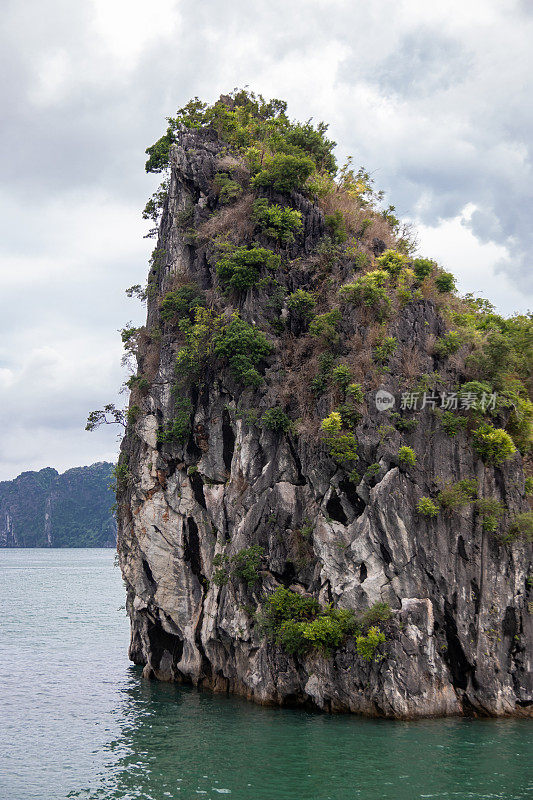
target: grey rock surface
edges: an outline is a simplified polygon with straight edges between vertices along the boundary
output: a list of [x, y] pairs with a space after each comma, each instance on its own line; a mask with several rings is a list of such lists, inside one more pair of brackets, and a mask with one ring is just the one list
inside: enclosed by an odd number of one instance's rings
[[[130, 476], [119, 492], [118, 547], [131, 623], [130, 657], [150, 677], [236, 693], [263, 704], [307, 704], [320, 709], [401, 718], [459, 714], [517, 715], [530, 713], [532, 698], [531, 645], [532, 641], [531, 548], [522, 542], [504, 545], [482, 528], [480, 519], [469, 508], [428, 520], [416, 513], [417, 500], [442, 484], [476, 476], [480, 489], [503, 500], [509, 514], [525, 510], [523, 465], [518, 454], [501, 468], [486, 467], [474, 453], [464, 433], [448, 437], [429, 407], [418, 414], [416, 430], [401, 435], [371, 401], [375, 386], [368, 390], [366, 410], [356, 429], [361, 479], [355, 486], [328, 456], [313, 430], [283, 436], [252, 423], [253, 414], [279, 402], [279, 391], [293, 392], [282, 373], [283, 354], [274, 332], [268, 335], [277, 348], [264, 365], [265, 382], [255, 393], [237, 385], [227, 370], [207, 375], [205, 385], [193, 398], [192, 436], [186, 446], [157, 443], [157, 430], [173, 417], [174, 362], [179, 344], [175, 329], [163, 324], [159, 337], [146, 337], [139, 351], [139, 371], [150, 378], [150, 391], [139, 401], [143, 410], [121, 445]], [[159, 260], [150, 277], [147, 331], [161, 325], [158, 304], [180, 274], [210, 292], [218, 284], [210, 241], [185, 236], [181, 220], [187, 208], [197, 229], [219, 207], [210, 187], [223, 155], [217, 137], [185, 133], [172, 151], [169, 198], [161, 221], [158, 244]], [[316, 653], [296, 660], [262, 636], [249, 610], [260, 607], [264, 593], [281, 585], [357, 612], [377, 602], [388, 602], [393, 610], [382, 659], [368, 663], [359, 657], [351, 639], [330, 658]], [[418, 373], [439, 371], [453, 383], [453, 374], [427, 353], [426, 341], [444, 332], [444, 324], [432, 302], [423, 299], [409, 304], [394, 325], [399, 347], [381, 386], [399, 396], [402, 352], [415, 353]], [[265, 549], [259, 583], [251, 587], [235, 580], [220, 588], [212, 581], [214, 554], [233, 554], [253, 544]], [[290, 251], [291, 258], [311, 253], [325, 230], [319, 206], [296, 194], [291, 201], [303, 213], [304, 231]], [[268, 305], [259, 288], [241, 299], [240, 316], [268, 331]], [[308, 267], [295, 265], [282, 279], [288, 291], [312, 286]], [[366, 322], [354, 309], [343, 320], [343, 337], [365, 336]], [[395, 455], [404, 443], [419, 455], [415, 467], [403, 469]], [[313, 533], [304, 542], [297, 532], [310, 520]], [[351, 273], [349, 263], [336, 265], [342, 281]], [[313, 377], [303, 357], [301, 365], [303, 381]], [[365, 468], [379, 463], [379, 470], [365, 479]]]

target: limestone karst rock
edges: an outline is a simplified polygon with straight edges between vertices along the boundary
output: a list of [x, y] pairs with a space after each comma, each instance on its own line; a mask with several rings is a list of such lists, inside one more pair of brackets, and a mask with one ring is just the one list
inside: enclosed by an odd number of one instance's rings
[[[138, 376], [132, 383], [130, 423], [122, 445], [118, 498], [118, 546], [131, 624], [130, 658], [152, 677], [237, 693], [260, 703], [312, 705], [320, 709], [404, 718], [453, 714], [527, 714], [531, 708], [531, 548], [526, 536], [504, 537], [513, 520], [527, 520], [523, 457], [513, 448], [499, 463], [474, 446], [473, 430], [505, 428], [509, 411], [482, 420], [464, 405], [452, 413], [441, 410], [441, 395], [470, 380], [464, 357], [474, 346], [465, 338], [454, 352], [445, 302], [451, 295], [435, 289], [435, 276], [417, 275], [383, 216], [356, 198], [360, 215], [339, 214], [308, 190], [277, 188], [234, 149], [210, 124], [195, 129], [176, 125], [168, 143], [169, 180], [147, 286], [147, 326], [136, 333]], [[392, 615], [378, 624], [386, 639], [369, 659], [362, 656], [356, 635], [346, 635], [336, 647], [304, 647], [295, 653], [261, 625], [261, 610], [278, 587], [360, 614], [376, 604], [388, 604]], [[271, 206], [299, 211], [302, 223], [281, 239], [280, 228], [258, 224], [257, 198]], [[417, 391], [426, 407], [400, 408], [401, 393]], [[460, 483], [467, 495], [454, 504], [438, 493]], [[395, 408], [375, 407], [379, 388], [395, 396]], [[434, 513], [420, 511], [422, 498], [432, 499]], [[252, 579], [240, 568], [249, 555]], [[271, 262], [258, 248], [276, 255]]]
[[53, 468], [49, 467], [36, 471], [23, 472], [13, 480], [0, 482], [0, 547], [114, 547], [116, 542], [116, 522], [112, 511], [113, 493], [110, 488], [112, 481], [113, 465], [104, 461], [87, 466], [72, 468], [60, 474]]

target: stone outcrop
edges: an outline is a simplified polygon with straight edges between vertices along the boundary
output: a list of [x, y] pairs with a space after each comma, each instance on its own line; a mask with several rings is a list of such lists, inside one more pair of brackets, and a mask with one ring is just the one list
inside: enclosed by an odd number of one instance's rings
[[[416, 362], [415, 375], [438, 371], [449, 387], [458, 382], [452, 366], [438, 360], [427, 345], [446, 330], [434, 302], [423, 298], [407, 304], [388, 328], [399, 344], [379, 382], [365, 387], [365, 410], [356, 427], [359, 478], [355, 482], [328, 456], [311, 415], [286, 435], [257, 424], [258, 414], [281, 403], [295, 417], [303, 412], [299, 397], [317, 371], [309, 343], [288, 326], [279, 334], [272, 315], [287, 319], [286, 305], [277, 308], [268, 288], [255, 288], [240, 299], [226, 298], [245, 320], [267, 331], [274, 348], [262, 366], [264, 381], [256, 391], [240, 386], [224, 366], [211, 370], [200, 388], [191, 390], [191, 434], [185, 445], [158, 442], [158, 432], [174, 417], [174, 364], [181, 340], [178, 328], [160, 320], [160, 300], [182, 280], [196, 281], [213, 303], [220, 302], [213, 244], [200, 231], [221, 207], [212, 185], [224, 154], [216, 135], [185, 133], [171, 152], [170, 186], [149, 279], [147, 327], [139, 342], [139, 373], [149, 380], [150, 390], [131, 399], [141, 410], [122, 443], [122, 458], [128, 474], [120, 485], [118, 547], [131, 623], [130, 658], [151, 677], [236, 693], [260, 703], [308, 704], [319, 709], [403, 718], [456, 714], [521, 715], [531, 710], [531, 551], [522, 541], [504, 544], [486, 530], [472, 507], [426, 519], [416, 511], [417, 501], [446, 483], [476, 477], [481, 493], [502, 499], [508, 517], [525, 510], [523, 462], [518, 453], [500, 468], [486, 466], [474, 452], [465, 431], [448, 437], [430, 407], [416, 413], [417, 428], [400, 434], [388, 413], [376, 409], [373, 397], [379, 387], [398, 397], [405, 384], [406, 367]], [[253, 616], [266, 594], [280, 585], [339, 607], [362, 610], [377, 602], [387, 602], [393, 610], [381, 659], [368, 662], [359, 657], [352, 638], [328, 657], [317, 652], [295, 659], [266, 638]], [[277, 278], [285, 290], [313, 289], [313, 253], [325, 231], [323, 214], [312, 201], [294, 193], [289, 200], [303, 214], [303, 232], [284, 253], [292, 265]], [[215, 554], [234, 554], [253, 544], [264, 548], [258, 583], [251, 586], [237, 580], [218, 587], [213, 580]], [[342, 317], [341, 340], [368, 350], [369, 321], [365, 313], [353, 308]], [[346, 257], [330, 268], [337, 284], [351, 277], [353, 267]], [[396, 457], [403, 444], [417, 453], [417, 464], [407, 469]], [[326, 399], [317, 401], [317, 421], [332, 411]]]

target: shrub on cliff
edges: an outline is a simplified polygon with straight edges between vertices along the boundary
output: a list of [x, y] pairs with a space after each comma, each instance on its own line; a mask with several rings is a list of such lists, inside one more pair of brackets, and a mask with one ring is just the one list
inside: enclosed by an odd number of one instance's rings
[[205, 299], [204, 294], [196, 283], [191, 282], [183, 285], [174, 291], [168, 292], [163, 299], [161, 303], [160, 312], [161, 319], [166, 322], [194, 316], [195, 309], [201, 306], [205, 306]]
[[355, 305], [362, 305], [374, 309], [378, 319], [382, 320], [389, 314], [391, 307], [391, 301], [387, 293], [385, 286], [389, 276], [385, 270], [375, 270], [362, 276], [352, 283], [344, 284], [339, 290], [339, 294], [345, 302]]
[[159, 173], [167, 168], [169, 160], [169, 153], [171, 145], [176, 141], [172, 131], [168, 130], [165, 134], [145, 151], [148, 156], [148, 159], [145, 166], [146, 172]]
[[436, 341], [434, 348], [435, 354], [440, 357], [445, 357], [455, 353], [459, 350], [462, 344], [462, 339], [460, 333], [457, 331], [452, 330]]
[[440, 506], [445, 509], [454, 510], [459, 509], [474, 501], [477, 495], [478, 489], [478, 485], [476, 479], [464, 479], [452, 484], [447, 484], [439, 493], [438, 498]]
[[316, 305], [316, 299], [312, 294], [302, 289], [299, 289], [292, 293], [291, 293], [287, 299], [287, 306], [292, 316], [302, 323], [307, 323], [312, 319], [314, 309]]
[[513, 456], [516, 451], [516, 448], [509, 434], [504, 430], [500, 428], [494, 428], [491, 424], [486, 424], [473, 431], [473, 440], [474, 448], [484, 461], [495, 465], [499, 465]]
[[[336, 385], [341, 392], [346, 393], [351, 381], [351, 371], [349, 367], [345, 365], [340, 365], [332, 369], [331, 378], [332, 382]], [[354, 383], [353, 386], [357, 386]]]
[[198, 306], [195, 310], [193, 323], [186, 319], [180, 320], [180, 328], [184, 334], [187, 343], [177, 353], [175, 368], [176, 383], [178, 387], [184, 383], [200, 384], [204, 382], [209, 366], [213, 363], [214, 353], [214, 342], [224, 324], [223, 318], [210, 310]]
[[530, 511], [521, 513], [515, 516], [511, 522], [503, 538], [504, 541], [511, 542], [521, 539], [529, 542], [533, 542], [533, 512]]
[[338, 308], [333, 310], [316, 316], [309, 325], [309, 333], [314, 337], [319, 338], [328, 343], [334, 343], [338, 338], [337, 327], [342, 318], [341, 312]]
[[329, 605], [323, 607], [315, 599], [300, 595], [293, 591], [280, 587], [265, 598], [261, 615], [257, 615], [258, 626], [277, 644], [292, 655], [303, 655], [311, 650], [317, 650], [326, 656], [330, 656], [332, 652], [343, 644], [349, 636], [357, 635], [356, 650], [359, 655], [370, 660], [374, 657], [377, 647], [385, 640], [385, 636], [376, 623], [390, 618], [390, 608], [381, 602], [358, 617], [351, 609], [336, 609]]
[[311, 383], [311, 389], [316, 398], [318, 397], [326, 391], [330, 380], [334, 361], [335, 360], [334, 355], [330, 352], [325, 352], [320, 354], [318, 361], [318, 372], [312, 380]]
[[376, 652], [380, 645], [385, 642], [386, 638], [384, 633], [376, 626], [371, 626], [366, 634], [361, 634], [356, 637], [356, 653], [364, 659], [364, 660], [371, 661], [382, 656], [377, 657]]
[[234, 314], [230, 323], [223, 328], [217, 337], [214, 346], [214, 354], [219, 358], [227, 359], [231, 372], [238, 381], [244, 385], [256, 387], [261, 383], [262, 379], [257, 369], [259, 362], [271, 352], [272, 347], [262, 332], [247, 323], [236, 314]]
[[292, 122], [285, 133], [283, 147], [292, 147], [295, 152], [303, 152], [312, 158], [318, 171], [331, 175], [335, 175], [337, 168], [336, 161], [332, 151], [336, 144], [325, 137], [329, 126], [321, 121], [315, 129], [310, 122], [298, 123]]
[[340, 432], [342, 425], [342, 420], [341, 416], [339, 412], [334, 411], [330, 413], [330, 415], [322, 420], [320, 427], [326, 437], [334, 436]]
[[294, 190], [301, 189], [307, 179], [314, 172], [315, 164], [310, 157], [303, 155], [294, 155], [283, 153], [276, 153], [252, 179], [251, 183], [254, 188], [270, 188], [283, 193], [289, 193]]
[[343, 420], [339, 411], [333, 411], [329, 416], [322, 420], [320, 427], [322, 439], [327, 449], [330, 456], [335, 462], [341, 466], [347, 466], [358, 459], [357, 450], [357, 442], [353, 433], [349, 432], [342, 433]]
[[142, 415], [142, 411], [139, 405], [135, 404], [130, 406], [127, 410], [126, 415], [126, 421], [129, 426], [134, 425], [137, 420]]
[[216, 270], [222, 284], [238, 291], [243, 292], [254, 286], [258, 281], [260, 273], [263, 268], [271, 270], [278, 268], [281, 262], [279, 256], [270, 250], [255, 245], [250, 248], [243, 246], [229, 249], [216, 264]]
[[349, 400], [354, 403], [359, 404], [363, 403], [365, 398], [363, 387], [358, 383], [350, 383], [346, 389], [346, 394]]
[[455, 279], [453, 275], [449, 272], [441, 271], [435, 279], [435, 285], [440, 293], [447, 293], [455, 291]]
[[114, 404], [107, 404], [100, 410], [95, 410], [89, 413], [85, 429], [87, 431], [93, 431], [97, 429], [102, 425], [106, 424], [118, 424], [126, 428], [127, 424], [127, 420], [126, 411], [123, 409], [117, 409]]
[[454, 413], [451, 411], [445, 411], [441, 412], [438, 409], [439, 413], [438, 415], [442, 426], [447, 435], [451, 437], [456, 436], [461, 430], [465, 430], [468, 425], [468, 418]]
[[381, 364], [385, 364], [394, 354], [397, 348], [397, 338], [389, 336], [381, 338], [380, 343], [375, 346], [373, 354], [374, 360]]
[[514, 443], [521, 453], [525, 454], [533, 449], [533, 404], [529, 398], [522, 397], [515, 393], [511, 403], [512, 409], [507, 422], [507, 429], [512, 438]]
[[357, 618], [357, 624], [361, 631], [365, 631], [370, 627], [389, 620], [392, 615], [391, 607], [386, 603], [382, 602], [378, 602], [359, 614]]
[[261, 383], [262, 379], [257, 369], [259, 362], [271, 352], [272, 346], [262, 332], [242, 320], [237, 313], [233, 314], [230, 322], [226, 322], [224, 317], [202, 307], [198, 307], [195, 312], [195, 320], [193, 324], [186, 320], [180, 320], [180, 327], [186, 336], [186, 344], [178, 352], [175, 365], [176, 385], [178, 389], [185, 383], [202, 384], [217, 358], [226, 360], [234, 377], [243, 385], [256, 387]]
[[255, 585], [259, 580], [259, 569], [264, 550], [261, 546], [253, 545], [245, 548], [230, 556], [220, 553], [214, 556], [213, 561], [213, 565], [216, 569], [213, 575], [213, 583], [218, 586], [224, 586], [232, 579], [240, 580], [249, 585]]
[[316, 649], [325, 655], [329, 655], [332, 651], [340, 646], [345, 638], [347, 632], [342, 622], [332, 614], [318, 616], [315, 620], [303, 624], [301, 632], [305, 643], [307, 647]]
[[429, 517], [434, 517], [438, 516], [439, 512], [439, 505], [428, 497], [424, 496], [419, 499], [417, 506], [417, 510], [421, 515]]
[[427, 277], [432, 274], [437, 266], [435, 262], [429, 259], [421, 258], [413, 259], [412, 266], [415, 276], [420, 283]]
[[126, 381], [125, 385], [131, 390], [129, 391], [137, 390], [141, 396], [145, 397], [150, 388], [150, 381], [142, 375], [133, 375]]
[[130, 469], [128, 455], [121, 453], [117, 463], [113, 469], [112, 473], [113, 481], [110, 487], [116, 496], [119, 491], [125, 490], [130, 483], [132, 476]]
[[355, 615], [352, 611], [321, 607], [319, 603], [311, 598], [303, 597], [290, 590], [280, 588], [266, 598], [262, 613], [259, 617], [260, 625], [278, 645], [292, 655], [302, 655], [313, 648], [327, 655], [341, 645], [345, 638], [355, 630]]
[[314, 599], [297, 593], [283, 587], [279, 587], [266, 598], [260, 618], [261, 627], [267, 632], [273, 634], [282, 623], [287, 620], [310, 620], [316, 617], [321, 608], [319, 603]]
[[310, 621], [285, 620], [278, 628], [275, 635], [275, 642], [290, 654], [295, 655], [303, 655], [310, 650], [316, 650], [326, 657], [330, 656], [335, 649], [342, 645], [347, 636], [354, 632], [355, 616], [351, 611], [330, 609]]
[[157, 432], [157, 441], [161, 443], [175, 443], [185, 444], [189, 437], [191, 430], [191, 416], [193, 409], [192, 403], [189, 398], [179, 397], [174, 401], [175, 410], [173, 419]]
[[222, 204], [227, 204], [238, 198], [242, 193], [242, 188], [240, 184], [231, 178], [230, 174], [224, 172], [220, 172], [215, 175], [213, 182], [213, 189]]
[[377, 263], [380, 269], [388, 272], [393, 278], [397, 278], [402, 270], [408, 266], [409, 260], [407, 256], [393, 249], [388, 249], [377, 259]]
[[264, 233], [283, 244], [288, 244], [294, 241], [295, 235], [302, 230], [302, 216], [300, 212], [294, 209], [276, 204], [271, 204], [264, 198], [259, 198], [254, 202], [253, 209], [253, 218]]
[[347, 240], [348, 236], [345, 219], [343, 213], [339, 210], [338, 210], [330, 214], [325, 215], [324, 221], [332, 240], [337, 244], [342, 244]]
[[398, 455], [398, 460], [399, 464], [405, 467], [411, 467], [415, 466], [416, 462], [416, 455], [414, 451], [411, 447], [407, 446], [403, 446], [399, 448]]
[[505, 509], [501, 502], [494, 498], [480, 498], [475, 501], [476, 509], [482, 521], [482, 528], [490, 532], [495, 532], [499, 525], [499, 519], [503, 516]]
[[261, 418], [262, 425], [266, 428], [272, 431], [286, 433], [291, 429], [292, 423], [290, 419], [284, 411], [278, 407], [267, 409]]
[[265, 550], [259, 546], [251, 546], [238, 552], [232, 557], [231, 564], [231, 572], [234, 577], [250, 585], [258, 583], [259, 579], [258, 571], [261, 564], [261, 560]]

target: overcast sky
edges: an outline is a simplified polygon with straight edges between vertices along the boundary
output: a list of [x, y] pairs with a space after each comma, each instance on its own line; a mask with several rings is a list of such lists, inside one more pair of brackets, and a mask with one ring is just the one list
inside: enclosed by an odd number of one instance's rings
[[117, 330], [128, 321], [143, 323], [144, 308], [123, 294], [128, 285], [144, 282], [152, 240], [142, 239], [148, 228], [140, 213], [157, 180], [144, 173], [145, 150], [165, 129], [164, 119], [195, 94], [210, 101], [235, 87], [246, 85], [257, 92], [287, 99], [291, 117], [328, 121], [341, 159], [353, 153], [355, 165], [365, 165], [402, 217], [417, 222], [421, 251], [458, 275], [460, 290], [481, 293], [506, 314], [530, 309], [533, 284], [529, 255], [533, 251], [531, 135], [533, 127], [532, 76], [533, 4], [527, 0], [443, 0], [439, 5], [422, 0], [223, 0], [4, 0], [2, 11], [2, 187], [0, 192], [2, 301], [0, 348], [0, 479], [10, 479], [23, 470], [52, 466], [61, 469], [117, 457], [116, 431], [110, 428], [91, 434], [83, 431], [87, 412], [107, 402], [125, 402], [117, 392], [124, 378], [120, 365], [121, 345]]

